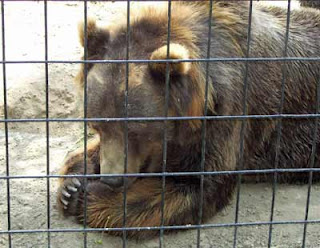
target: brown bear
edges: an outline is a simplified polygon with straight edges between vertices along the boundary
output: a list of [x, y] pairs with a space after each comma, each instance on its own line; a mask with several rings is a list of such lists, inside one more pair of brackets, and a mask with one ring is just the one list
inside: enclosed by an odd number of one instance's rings
[[[267, 7], [253, 3], [251, 26], [249, 30], [249, 6], [247, 2], [214, 2], [211, 21], [209, 2], [172, 2], [169, 59], [183, 59], [167, 65], [158, 61], [151, 63], [130, 63], [128, 69], [124, 63], [92, 63], [88, 65], [87, 84], [87, 110], [88, 124], [97, 134], [97, 138], [88, 141], [86, 173], [91, 174], [117, 174], [117, 177], [89, 177], [87, 181], [82, 178], [61, 178], [57, 201], [60, 211], [66, 216], [76, 216], [79, 221], [84, 221], [84, 191], [87, 197], [86, 217], [88, 226], [100, 228], [119, 228], [124, 226], [124, 188], [126, 188], [126, 227], [153, 227], [202, 223], [228, 204], [236, 185], [237, 175], [230, 173], [198, 175], [172, 175], [165, 178], [164, 206], [162, 203], [162, 176], [124, 178], [118, 175], [124, 173], [195, 172], [213, 172], [260, 169], [320, 167], [320, 133], [316, 125], [316, 118], [271, 118], [279, 113], [295, 115], [319, 113], [320, 43], [320, 11], [309, 8], [291, 11], [288, 38], [286, 41], [286, 10], [274, 7]], [[130, 21], [129, 59], [140, 60], [158, 60], [167, 58], [168, 9], [166, 4], [162, 7], [150, 7], [138, 10]], [[97, 27], [91, 19], [87, 24], [87, 36], [88, 60], [126, 60], [127, 24], [118, 24], [109, 29]], [[68, 156], [62, 170], [61, 175], [80, 175], [84, 173], [84, 151], [76, 151]], [[167, 115], [172, 118], [186, 116], [186, 120], [148, 121], [90, 121], [90, 118], [162, 117]], [[308, 182], [309, 172], [286, 172], [277, 172], [277, 182]], [[158, 229], [140, 231], [131, 229], [127, 233], [130, 237], [143, 238], [158, 234]], [[248, 180], [260, 181], [273, 180], [274, 173], [255, 174], [245, 175]], [[269, 118], [237, 118], [243, 114], [254, 115], [269, 115]], [[81, 69], [78, 79], [78, 86], [83, 87], [84, 73]], [[165, 109], [167, 80], [169, 81], [168, 110]], [[204, 59], [208, 58], [223, 59], [223, 61], [192, 61], [192, 59]], [[166, 127], [166, 152], [163, 148], [164, 126]], [[84, 30], [80, 27], [80, 40], [84, 46]], [[203, 115], [213, 117], [205, 122], [197, 117]], [[320, 179], [319, 172], [314, 170], [313, 181]], [[248, 57], [261, 59], [247, 62], [242, 59]], [[285, 57], [296, 58], [286, 61], [274, 59]], [[126, 69], [128, 73], [128, 93], [126, 89]], [[210, 32], [210, 53], [208, 53], [208, 36]], [[111, 234], [121, 235], [120, 231], [110, 231]], [[127, 112], [124, 108], [127, 93]], [[204, 210], [200, 216], [201, 201]], [[205, 134], [205, 150], [202, 139]], [[126, 145], [125, 138], [127, 134], [128, 140]]]

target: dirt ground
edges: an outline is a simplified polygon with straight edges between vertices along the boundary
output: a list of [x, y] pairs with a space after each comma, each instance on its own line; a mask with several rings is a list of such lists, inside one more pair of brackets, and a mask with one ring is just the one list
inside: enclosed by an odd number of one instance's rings
[[[46, 229], [48, 220], [47, 209], [47, 179], [12, 179], [8, 182], [0, 178], [0, 247], [8, 247], [8, 235], [1, 232], [8, 229], [7, 187], [10, 186], [10, 217], [12, 230]], [[6, 60], [41, 60], [45, 59], [44, 34], [44, 6], [42, 2], [5, 2]], [[9, 118], [45, 118], [45, 68], [43, 64], [6, 64], [6, 75]], [[46, 149], [46, 130], [45, 123], [8, 123], [9, 144], [8, 149], [9, 153], [8, 162], [11, 175], [46, 175], [47, 154]], [[83, 4], [76, 2], [48, 2], [48, 55], [50, 60], [78, 60], [81, 53], [77, 35], [77, 22], [83, 18]], [[58, 118], [82, 117], [82, 109], [77, 102], [72, 82], [79, 65], [61, 64], [49, 64], [49, 116]], [[250, 222], [269, 221], [271, 204], [272, 184], [243, 184], [241, 188], [239, 222]], [[83, 134], [83, 123], [50, 123], [49, 136], [50, 151], [49, 156], [50, 174], [56, 174], [67, 152], [77, 146]], [[277, 185], [274, 221], [304, 220], [307, 191], [307, 185]], [[272, 235], [272, 247], [301, 247], [304, 224], [274, 225]], [[266, 247], [268, 242], [269, 225], [254, 225], [238, 228], [238, 247]], [[201, 247], [232, 247], [233, 241], [234, 227], [220, 227], [201, 230]], [[125, 3], [94, 3], [89, 4], [88, 16], [93, 16], [102, 23], [107, 23], [116, 16], [119, 10], [126, 8]], [[50, 200], [50, 225], [52, 229], [67, 228], [82, 228], [71, 219], [64, 219], [59, 216], [55, 206], [55, 196], [57, 188], [57, 179], [51, 179], [49, 196]], [[197, 230], [189, 230], [163, 236], [165, 247], [171, 248], [188, 247], [196, 247], [197, 237]], [[12, 234], [12, 247], [47, 247], [47, 233]], [[83, 247], [83, 234], [70, 232], [66, 233], [57, 232], [50, 235], [51, 247], [63, 248], [76, 247]], [[122, 247], [122, 239], [99, 233], [88, 233], [88, 247]], [[320, 220], [320, 184], [312, 186], [309, 215], [309, 220]], [[208, 223], [233, 223], [235, 218], [235, 199], [229, 207], [210, 220]], [[306, 247], [320, 247], [320, 223], [308, 225]], [[0, 176], [6, 175], [6, 157], [4, 124], [0, 124]], [[128, 241], [128, 247], [136, 248], [141, 247], [150, 248], [159, 247], [159, 238], [142, 242]], [[0, 82], [0, 113], [3, 118], [3, 77], [1, 68]], [[132, 3], [132, 8], [139, 7], [136, 3]], [[293, 7], [299, 7], [295, 1]]]

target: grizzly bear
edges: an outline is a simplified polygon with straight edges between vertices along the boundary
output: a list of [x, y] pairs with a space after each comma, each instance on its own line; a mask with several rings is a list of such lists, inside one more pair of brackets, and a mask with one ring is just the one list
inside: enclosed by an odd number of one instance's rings
[[[319, 171], [287, 171], [294, 168], [319, 168], [320, 136], [317, 125], [317, 117], [319, 113], [320, 83], [320, 28], [320, 13], [317, 9], [305, 8], [292, 11], [288, 23], [286, 10], [274, 7], [268, 7], [253, 2], [250, 28], [250, 5], [246, 2], [214, 2], [211, 14], [209, 2], [172, 2], [169, 46], [167, 42], [168, 26], [168, 5], [144, 8], [132, 14], [129, 35], [126, 23], [115, 24], [108, 28], [99, 28], [93, 20], [88, 20], [86, 33], [80, 25], [80, 42], [87, 47], [87, 59], [94, 61], [88, 65], [86, 74], [83, 65], [77, 78], [78, 86], [87, 86], [87, 125], [96, 132], [96, 138], [88, 141], [86, 155], [86, 170], [84, 166], [84, 151], [78, 150], [67, 156], [61, 175], [96, 174], [86, 179], [82, 177], [61, 177], [57, 198], [58, 207], [64, 216], [75, 216], [81, 222], [86, 218], [87, 226], [98, 228], [131, 228], [126, 235], [139, 239], [158, 234], [160, 226], [200, 224], [228, 205], [236, 186], [238, 174], [225, 172], [241, 170], [245, 174], [241, 177], [250, 181], [304, 182], [320, 179]], [[127, 65], [121, 61], [117, 63], [100, 62], [96, 60], [126, 60], [127, 58], [135, 60]], [[273, 168], [285, 168], [289, 170], [270, 173]], [[118, 229], [109, 233], [117, 235], [123, 234]], [[247, 173], [253, 170], [266, 170], [262, 173]], [[150, 230], [137, 230], [142, 227], [157, 227]], [[173, 174], [161, 176], [162, 171]], [[129, 54], [126, 47], [129, 36]], [[185, 117], [177, 121], [172, 117]], [[122, 173], [134, 174], [125, 177]], [[246, 61], [247, 57], [256, 59]], [[166, 58], [173, 59], [165, 63]], [[198, 172], [195, 176], [189, 172]], [[200, 116], [208, 116], [206, 120]], [[126, 212], [124, 217], [124, 201]]]

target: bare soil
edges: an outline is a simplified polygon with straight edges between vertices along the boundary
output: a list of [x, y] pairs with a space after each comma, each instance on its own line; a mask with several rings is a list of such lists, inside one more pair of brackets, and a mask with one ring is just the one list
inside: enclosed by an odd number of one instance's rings
[[[8, 163], [10, 176], [25, 175], [46, 175], [47, 158], [50, 174], [57, 174], [65, 155], [80, 144], [83, 133], [83, 123], [50, 123], [48, 132], [49, 142], [49, 154], [47, 154], [47, 133], [45, 123], [39, 122], [27, 123], [8, 123], [8, 158], [6, 158], [6, 140], [4, 123], [0, 124], [0, 176], [6, 176], [6, 164]], [[8, 230], [8, 197], [7, 190], [10, 185], [10, 230], [45, 230], [50, 220], [50, 227], [54, 229], [69, 228], [83, 228], [72, 220], [60, 217], [55, 207], [55, 198], [57, 187], [57, 179], [50, 179], [49, 196], [47, 192], [47, 180], [42, 178], [0, 180], [0, 232]], [[45, 60], [44, 13], [44, 2], [5, 2], [5, 55], [7, 60]], [[45, 96], [45, 66], [41, 64], [6, 64], [6, 75], [8, 110], [8, 118], [44, 118], [46, 113]], [[81, 53], [77, 35], [77, 22], [83, 18], [83, 2], [48, 2], [48, 59], [53, 60], [78, 60]], [[77, 64], [48, 64], [49, 94], [49, 116], [53, 118], [82, 117], [82, 109], [77, 100], [72, 82], [78, 68]], [[239, 218], [239, 222], [267, 222], [270, 218], [272, 184], [243, 184], [241, 188]], [[307, 185], [277, 185], [274, 217], [275, 221], [300, 221], [305, 219], [307, 191]], [[273, 227], [272, 236], [272, 247], [301, 247], [304, 224], [280, 224]], [[266, 247], [268, 243], [269, 225], [238, 226], [237, 247]], [[201, 230], [200, 239], [202, 248], [217, 247], [233, 247], [234, 227], [219, 227]], [[108, 23], [111, 19], [120, 18], [116, 13], [126, 8], [125, 3], [93, 3], [89, 4], [88, 16], [93, 16], [102, 23]], [[84, 233], [68, 232], [55, 232], [50, 235], [51, 247], [63, 248], [76, 247], [84, 247]], [[197, 229], [164, 235], [164, 247], [197, 247]], [[12, 234], [12, 247], [47, 247], [47, 233]], [[106, 234], [88, 233], [88, 247], [122, 247], [122, 239]], [[308, 220], [320, 220], [320, 184], [312, 185]], [[320, 247], [320, 223], [307, 225], [306, 247]], [[207, 223], [235, 223], [235, 199], [230, 206], [213, 218]], [[128, 247], [144, 247], [148, 248], [159, 247], [159, 238], [141, 242], [128, 240]], [[3, 119], [3, 75], [0, 75], [0, 113]], [[0, 248], [9, 247], [8, 234], [0, 234]], [[47, 210], [47, 197], [49, 197], [49, 216]], [[133, 8], [138, 7], [136, 3], [132, 3]]]

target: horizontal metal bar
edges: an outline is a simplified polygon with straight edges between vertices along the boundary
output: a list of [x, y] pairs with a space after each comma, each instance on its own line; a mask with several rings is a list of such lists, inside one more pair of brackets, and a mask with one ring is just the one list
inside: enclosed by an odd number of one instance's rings
[[198, 120], [228, 120], [261, 119], [311, 119], [320, 118], [320, 113], [318, 114], [287, 114], [265, 115], [242, 115], [210, 116], [187, 116], [177, 117], [179, 116], [173, 117], [142, 117], [104, 118], [40, 118], [28, 119], [24, 118], [20, 119], [0, 119], [0, 123], [35, 122], [121, 122], [128, 121], [132, 122], [149, 121], [175, 121]]
[[315, 62], [320, 61], [320, 57], [274, 57], [264, 58], [266, 57], [260, 58], [256, 57], [248, 58], [234, 57], [232, 58], [206, 58], [200, 59], [202, 58], [196, 59], [164, 59], [154, 60], [146, 59], [112, 60], [9, 60], [3, 61], [1, 59], [0, 64], [37, 64], [41, 63], [48, 64], [53, 64], [68, 63], [73, 64], [102, 63], [160, 63], [167, 63], [167, 62], [171, 63], [192, 62], [276, 62], [307, 61], [311, 61]]
[[24, 175], [0, 176], [0, 180], [3, 179], [32, 179], [55, 178], [100, 178], [101, 176], [106, 177], [157, 177], [164, 176], [168, 177], [175, 176], [189, 176], [212, 175], [222, 175], [241, 174], [245, 175], [246, 174], [269, 174], [277, 172], [278, 173], [295, 173], [316, 172], [320, 172], [320, 168], [287, 168], [285, 169], [279, 168], [277, 169], [272, 169], [250, 170], [220, 171], [188, 172], [170, 172], [148, 173], [135, 173], [101, 174], [91, 174], [83, 175], [85, 174], [71, 175], [31, 175], [33, 176]]
[[138, 227], [109, 228], [79, 228], [71, 229], [73, 228], [53, 229], [44, 229], [22, 230], [15, 230], [3, 231], [5, 230], [0, 231], [0, 235], [3, 234], [16, 234], [37, 233], [43, 233], [74, 232], [97, 232], [120, 231], [129, 231], [158, 230], [162, 230], [191, 229], [195, 229], [202, 228], [200, 229], [217, 228], [224, 227], [245, 226], [249, 226], [274, 225], [300, 224], [306, 224], [304, 223], [312, 224], [316, 224], [320, 223], [320, 219], [316, 219], [314, 220], [303, 220], [281, 221], [274, 221], [254, 222], [222, 223], [212, 224], [190, 225], [186, 225], [164, 226]]

